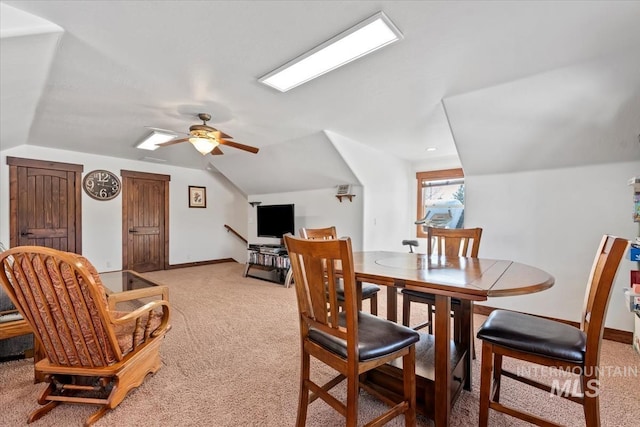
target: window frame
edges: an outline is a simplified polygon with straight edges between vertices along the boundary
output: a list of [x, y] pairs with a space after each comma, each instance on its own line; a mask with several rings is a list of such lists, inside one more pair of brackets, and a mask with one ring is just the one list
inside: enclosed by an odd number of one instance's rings
[[[423, 181], [433, 181], [449, 179], [455, 179], [464, 178], [464, 173], [462, 168], [456, 168], [450, 169], [432, 171], [418, 172], [416, 173], [417, 187], [417, 200], [416, 221], [422, 219], [424, 215], [423, 185]], [[423, 231], [423, 225], [416, 225], [416, 237], [427, 237], [427, 233]]]

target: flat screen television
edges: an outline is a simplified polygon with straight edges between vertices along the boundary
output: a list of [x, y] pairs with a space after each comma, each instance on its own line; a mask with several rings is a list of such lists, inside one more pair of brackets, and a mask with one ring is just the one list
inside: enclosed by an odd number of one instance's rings
[[290, 233], [295, 234], [294, 219], [294, 204], [284, 204], [282, 205], [261, 205], [257, 206], [257, 237], [263, 237], [282, 238], [283, 234]]

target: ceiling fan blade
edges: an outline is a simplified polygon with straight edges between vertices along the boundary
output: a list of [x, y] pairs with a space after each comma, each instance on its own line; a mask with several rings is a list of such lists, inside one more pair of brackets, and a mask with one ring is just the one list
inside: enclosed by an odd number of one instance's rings
[[218, 147], [220, 146], [216, 146], [209, 154], [214, 155], [222, 155], [224, 154], [220, 148]]
[[220, 144], [226, 145], [235, 148], [239, 149], [253, 153], [258, 153], [259, 149], [257, 148], [246, 145], [231, 141], [223, 139], [219, 139]]
[[166, 142], [158, 144], [156, 145], [159, 147], [169, 146], [172, 145], [183, 142], [189, 141], [189, 138], [180, 138], [182, 139], [173, 140]]

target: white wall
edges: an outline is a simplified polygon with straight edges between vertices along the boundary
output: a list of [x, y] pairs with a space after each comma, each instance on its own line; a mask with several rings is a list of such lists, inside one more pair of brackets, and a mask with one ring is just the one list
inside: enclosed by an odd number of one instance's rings
[[409, 162], [396, 158], [332, 132], [325, 132], [363, 185], [363, 215], [361, 219], [363, 226], [363, 250], [370, 251], [379, 250], [404, 251], [408, 248], [402, 246], [401, 240], [415, 237], [414, 215], [415, 217], [416, 191], [415, 174]]
[[[24, 145], [0, 152], [0, 240], [9, 245], [9, 169], [6, 163], [6, 156], [18, 157], [78, 164], [84, 165], [84, 174], [95, 169], [107, 169], [119, 175], [121, 169], [170, 175], [171, 179], [169, 187], [170, 200], [169, 217], [170, 222], [169, 235], [169, 263], [174, 264], [228, 258], [243, 262], [246, 257], [246, 245], [222, 226], [226, 223], [242, 235], [247, 236], [246, 198], [224, 176], [203, 170], [190, 169], [88, 154]], [[122, 196], [109, 201], [96, 201], [82, 191], [82, 212], [83, 254], [91, 260], [99, 271], [119, 270], [122, 266], [122, 211]], [[207, 208], [188, 208], [188, 185], [206, 186]]]
[[[552, 274], [557, 281], [551, 289], [539, 293], [522, 296], [489, 299], [485, 305], [505, 308], [575, 321], [579, 321], [588, 277], [597, 247], [604, 233], [632, 239], [638, 234], [638, 225], [632, 222], [633, 202], [633, 190], [626, 184], [629, 178], [640, 175], [640, 161], [517, 173], [465, 177], [466, 190], [465, 227], [483, 227], [480, 256], [486, 258], [509, 259], [538, 267]], [[626, 257], [621, 263], [609, 307], [606, 327], [632, 331], [632, 316], [623, 308], [622, 289], [629, 286], [629, 270], [639, 268]]]
[[[352, 246], [355, 251], [362, 251], [363, 233], [362, 221], [363, 211], [363, 205], [362, 188], [358, 186], [352, 186], [352, 192], [356, 195], [351, 202], [345, 198], [340, 202], [335, 196], [337, 188], [293, 192], [253, 195], [248, 196], [248, 201], [260, 201], [261, 205], [284, 204], [295, 204], [295, 234], [298, 235], [298, 230], [303, 227], [308, 228], [320, 228], [335, 226], [339, 237], [348, 236], [352, 241]], [[256, 208], [248, 205], [247, 211], [248, 219], [248, 234], [250, 243], [275, 244], [280, 243], [280, 239], [264, 238], [257, 238]]]

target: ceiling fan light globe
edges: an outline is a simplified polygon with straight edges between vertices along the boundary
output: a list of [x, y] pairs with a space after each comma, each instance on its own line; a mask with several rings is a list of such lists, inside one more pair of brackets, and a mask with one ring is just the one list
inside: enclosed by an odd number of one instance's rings
[[189, 138], [189, 142], [193, 144], [197, 151], [204, 155], [210, 153], [218, 144], [218, 142], [214, 140], [206, 138], [193, 137]]

